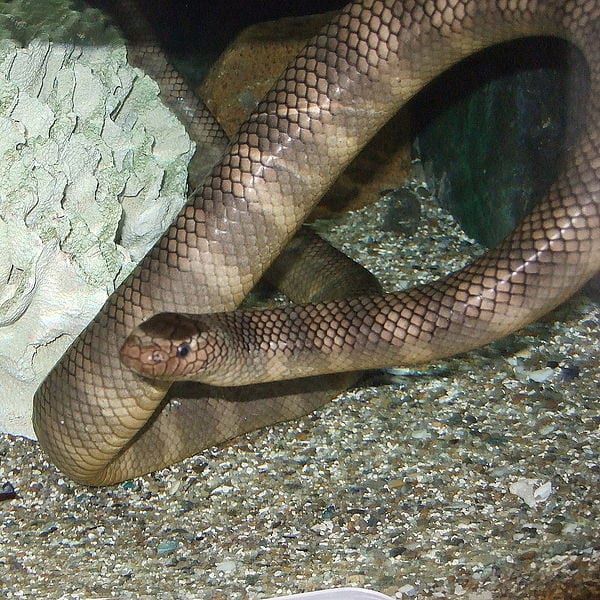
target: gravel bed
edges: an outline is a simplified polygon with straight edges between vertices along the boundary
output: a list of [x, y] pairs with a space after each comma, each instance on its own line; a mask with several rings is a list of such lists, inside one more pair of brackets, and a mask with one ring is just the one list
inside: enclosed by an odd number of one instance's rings
[[[512, 336], [477, 351], [416, 369], [397, 369], [340, 396], [318, 412], [299, 421], [268, 428], [206, 452], [169, 469], [107, 489], [95, 489], [73, 484], [48, 464], [35, 441], [0, 435], [0, 485], [10, 481], [17, 496], [0, 502], [0, 591], [3, 598], [155, 598], [246, 599], [345, 585], [373, 588], [396, 598], [464, 598], [469, 600], [516, 599], [600, 598], [600, 383], [600, 307], [581, 293], [550, 316]], [[392, 289], [437, 276], [481, 252], [430, 199], [424, 186], [415, 183], [411, 189], [421, 206], [415, 234], [405, 239], [365, 223], [377, 207], [340, 219], [335, 235]]]

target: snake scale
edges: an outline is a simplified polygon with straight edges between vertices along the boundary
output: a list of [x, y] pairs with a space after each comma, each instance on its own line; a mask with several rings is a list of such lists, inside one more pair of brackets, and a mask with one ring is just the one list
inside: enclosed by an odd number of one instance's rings
[[[204, 355], [205, 382], [252, 384], [255, 376], [266, 379], [425, 361], [477, 347], [528, 324], [567, 298], [600, 269], [600, 97], [599, 6], [597, 0], [362, 0], [349, 3], [302, 51], [241, 128], [218, 163], [165, 234], [56, 365], [34, 398], [34, 425], [42, 445], [56, 466], [76, 480], [92, 484], [108, 484], [162, 467], [220, 441], [273, 422], [305, 414], [320, 405], [339, 384], [337, 376], [296, 379], [239, 387], [217, 387], [205, 384], [176, 384], [140, 376], [120, 362], [119, 350], [129, 334], [146, 319], [166, 311], [138, 329], [123, 348], [124, 361], [137, 368], [172, 379], [178, 370], [196, 369]], [[532, 213], [504, 241], [477, 261], [438, 281], [394, 294], [380, 294], [262, 312], [233, 311], [282, 249], [324, 191], [361, 148], [399, 108], [434, 77], [463, 58], [491, 45], [530, 35], [559, 36], [579, 47], [586, 61], [590, 83], [589, 95], [575, 99], [583, 108], [584, 127], [576, 145], [570, 149], [554, 185]], [[220, 313], [190, 319], [172, 313]]]

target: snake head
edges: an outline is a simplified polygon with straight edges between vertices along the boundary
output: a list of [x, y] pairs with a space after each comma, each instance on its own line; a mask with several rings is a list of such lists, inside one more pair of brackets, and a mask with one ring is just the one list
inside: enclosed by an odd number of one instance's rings
[[218, 359], [220, 346], [209, 331], [203, 331], [201, 320], [195, 316], [170, 313], [161, 313], [152, 317], [134, 329], [123, 344], [120, 350], [121, 362], [137, 373], [150, 378], [171, 381], [190, 379], [202, 380], [201, 374]]

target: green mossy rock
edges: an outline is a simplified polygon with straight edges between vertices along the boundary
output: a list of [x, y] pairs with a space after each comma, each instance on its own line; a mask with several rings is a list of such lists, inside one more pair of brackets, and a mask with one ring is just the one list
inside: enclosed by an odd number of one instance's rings
[[487, 246], [493, 246], [516, 225], [554, 181], [562, 158], [575, 138], [571, 126], [574, 104], [584, 94], [574, 94], [573, 90], [582, 90], [586, 85], [573, 75], [580, 56], [563, 42], [544, 38], [502, 45], [466, 61], [439, 79], [420, 95], [416, 103], [426, 113], [420, 117], [422, 128], [418, 137], [418, 144], [426, 171], [436, 186], [441, 203], [457, 218], [468, 234]]

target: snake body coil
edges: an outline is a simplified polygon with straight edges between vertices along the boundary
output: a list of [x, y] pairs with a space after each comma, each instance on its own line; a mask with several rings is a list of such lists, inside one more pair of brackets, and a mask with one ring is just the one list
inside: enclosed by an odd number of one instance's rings
[[439, 73], [466, 56], [494, 44], [526, 35], [562, 36], [580, 48], [588, 64], [591, 88], [585, 103], [585, 127], [577, 145], [570, 151], [554, 186], [527, 219], [495, 249], [458, 272], [436, 282], [400, 293], [290, 310], [286, 327], [274, 326], [266, 316], [244, 317], [247, 326], [267, 334], [266, 349], [285, 345], [282, 330], [304, 336], [304, 344], [286, 346], [304, 355], [310, 375], [314, 349], [329, 356], [331, 347], [342, 351], [326, 368], [344, 370], [379, 364], [424, 361], [478, 346], [525, 325], [567, 298], [600, 268], [600, 97], [599, 6], [596, 0], [364, 0], [350, 3], [298, 56], [242, 128], [205, 183], [142, 263], [111, 297], [97, 318], [79, 337], [36, 392], [33, 422], [41, 443], [56, 465], [76, 480], [95, 484], [110, 483], [158, 468], [245, 431], [311, 411], [325, 399], [312, 378], [293, 388], [278, 382], [242, 392], [205, 386], [192, 392], [183, 386], [168, 392], [169, 384], [140, 377], [119, 362], [119, 350], [130, 331], [157, 312], [212, 312], [233, 310], [277, 255], [327, 187], [367, 141], [406, 101]]

